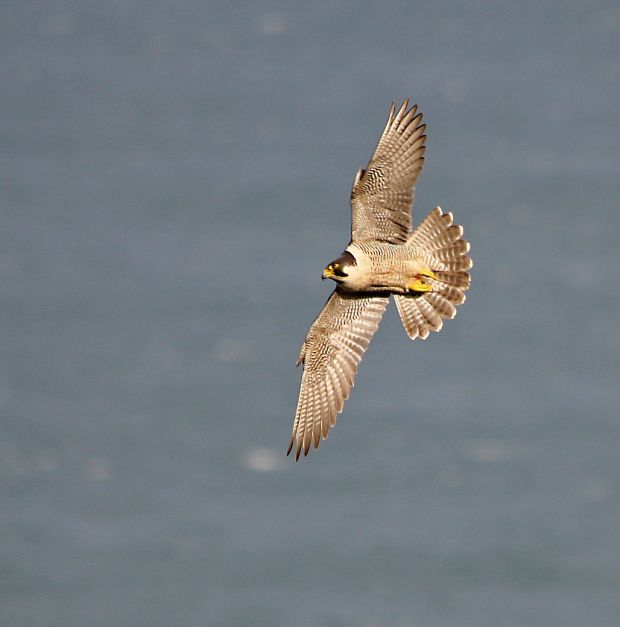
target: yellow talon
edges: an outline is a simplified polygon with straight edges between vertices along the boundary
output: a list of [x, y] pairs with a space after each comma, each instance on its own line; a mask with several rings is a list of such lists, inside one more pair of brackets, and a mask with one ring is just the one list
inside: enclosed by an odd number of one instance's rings
[[436, 280], [437, 278], [435, 273], [431, 269], [424, 267], [417, 272], [416, 276], [417, 278], [406, 286], [408, 291], [421, 293], [422, 292], [429, 292], [433, 289], [431, 285], [424, 281], [425, 278]]
[[411, 292], [428, 292], [432, 291], [432, 286], [426, 283], [419, 279], [417, 279], [411, 283], [407, 284], [407, 290]]
[[437, 278], [436, 274], [430, 269], [425, 267], [418, 272], [418, 275], [425, 277], [427, 277], [435, 280]]

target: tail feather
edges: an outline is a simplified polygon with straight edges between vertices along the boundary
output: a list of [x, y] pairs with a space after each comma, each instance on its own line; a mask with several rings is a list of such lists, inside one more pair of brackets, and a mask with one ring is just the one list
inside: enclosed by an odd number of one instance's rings
[[465, 271], [471, 269], [472, 265], [472, 261], [470, 257], [466, 255], [460, 257], [453, 260], [445, 260], [441, 263], [444, 269], [443, 272], [456, 272]]
[[436, 292], [432, 292], [427, 295], [426, 301], [435, 309], [442, 319], [452, 319], [456, 314], [456, 306], [440, 293]]
[[[443, 285], [451, 286], [465, 291], [469, 288], [471, 279], [468, 271], [435, 271], [437, 279], [431, 282], [434, 288], [437, 284], [438, 288], [443, 289]], [[471, 259], [470, 261], [470, 268], [471, 266]]]
[[396, 304], [405, 330], [411, 339], [418, 337], [426, 339], [431, 331], [441, 331], [444, 319], [454, 319], [457, 306], [465, 302], [465, 291], [470, 287], [470, 276], [468, 271], [472, 266], [472, 260], [468, 255], [470, 244], [462, 238], [463, 230], [461, 226], [452, 224], [453, 218], [451, 213], [444, 213], [438, 206], [428, 215], [408, 239], [407, 245], [417, 247], [432, 261], [431, 266], [436, 278], [429, 280], [431, 291], [415, 295], [395, 295]]
[[466, 256], [470, 249], [470, 246], [468, 242], [462, 239], [459, 239], [445, 247], [433, 250], [432, 253], [434, 257], [443, 262], [448, 261], [453, 261], [465, 256]]
[[433, 281], [433, 291], [428, 294], [441, 295], [454, 306], [459, 305], [465, 302], [466, 297], [462, 290], [450, 284], [440, 281]]
[[444, 214], [440, 207], [435, 207], [410, 236], [407, 243], [411, 245], [418, 245], [428, 250], [438, 250], [448, 246], [462, 237], [463, 231], [461, 226], [452, 224], [453, 216], [450, 212]]
[[413, 341], [419, 336], [425, 340], [431, 330], [426, 319], [418, 307], [416, 302], [415, 297], [408, 297], [395, 295], [395, 300], [400, 317], [406, 332]]

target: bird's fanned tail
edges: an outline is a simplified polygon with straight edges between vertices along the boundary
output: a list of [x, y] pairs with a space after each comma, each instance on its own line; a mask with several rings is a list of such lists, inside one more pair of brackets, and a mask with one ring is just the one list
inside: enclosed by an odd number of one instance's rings
[[411, 339], [419, 338], [426, 339], [431, 331], [438, 331], [442, 329], [444, 319], [452, 319], [456, 314], [456, 307], [465, 301], [465, 291], [469, 288], [470, 282], [469, 270], [472, 266], [472, 261], [468, 254], [470, 247], [468, 242], [462, 238], [463, 230], [461, 226], [452, 224], [453, 218], [452, 213], [445, 213], [438, 207], [433, 210], [410, 236], [406, 245], [419, 248], [430, 260], [435, 277], [428, 280], [431, 291], [413, 295], [395, 295], [396, 304], [405, 330]]

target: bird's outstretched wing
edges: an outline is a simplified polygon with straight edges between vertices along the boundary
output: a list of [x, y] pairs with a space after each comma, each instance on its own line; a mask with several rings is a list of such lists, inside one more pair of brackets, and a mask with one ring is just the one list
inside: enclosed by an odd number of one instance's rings
[[406, 241], [411, 229], [411, 210], [414, 198], [415, 184], [423, 165], [425, 149], [425, 124], [421, 124], [422, 113], [417, 111], [417, 104], [407, 111], [409, 100], [405, 99], [397, 113], [394, 102], [391, 107], [387, 123], [373, 155], [366, 168], [358, 170], [353, 185], [351, 195], [352, 219], [352, 242], [377, 241], [400, 243]]
[[335, 425], [337, 416], [341, 411], [353, 385], [358, 366], [377, 328], [389, 301], [389, 295], [370, 295], [342, 291], [337, 288], [331, 295], [319, 315], [311, 326], [302, 345], [298, 362], [304, 365], [300, 391], [288, 452], [289, 454], [296, 442], [296, 460], [303, 449], [306, 456], [313, 442], [316, 449], [322, 438], [326, 438], [330, 427]]

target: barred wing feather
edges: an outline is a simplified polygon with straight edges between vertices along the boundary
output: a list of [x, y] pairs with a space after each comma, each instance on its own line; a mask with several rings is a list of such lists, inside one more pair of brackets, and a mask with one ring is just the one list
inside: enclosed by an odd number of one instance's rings
[[393, 102], [386, 126], [367, 168], [359, 170], [355, 178], [351, 194], [352, 222], [352, 242], [379, 241], [398, 243], [406, 241], [411, 229], [411, 211], [414, 198], [415, 184], [423, 165], [425, 149], [425, 124], [421, 124], [422, 113], [417, 112], [417, 104], [407, 111], [409, 102], [407, 98], [397, 112]]
[[336, 289], [329, 298], [323, 309], [308, 331], [300, 352], [298, 363], [303, 363], [304, 368], [292, 433], [287, 454], [296, 446], [295, 456], [298, 460], [302, 450], [306, 456], [312, 443], [316, 449], [322, 439], [327, 437], [330, 427], [334, 426], [353, 385], [358, 366], [380, 322], [389, 301], [389, 295], [370, 296]]

